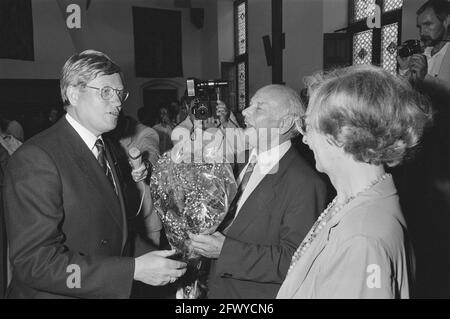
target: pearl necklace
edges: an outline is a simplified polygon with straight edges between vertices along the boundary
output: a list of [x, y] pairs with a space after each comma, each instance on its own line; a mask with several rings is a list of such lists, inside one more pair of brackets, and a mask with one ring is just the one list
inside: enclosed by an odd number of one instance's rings
[[295, 252], [292, 258], [288, 273], [293, 269], [295, 265], [298, 261], [304, 254], [311, 245], [314, 240], [332, 218], [345, 206], [361, 194], [367, 191], [385, 179], [392, 175], [386, 172], [384, 175], [373, 181], [366, 187], [355, 195], [350, 196], [345, 202], [335, 207], [337, 200], [337, 196], [333, 200], [321, 214], [316, 221], [307, 236], [302, 242], [298, 248]]

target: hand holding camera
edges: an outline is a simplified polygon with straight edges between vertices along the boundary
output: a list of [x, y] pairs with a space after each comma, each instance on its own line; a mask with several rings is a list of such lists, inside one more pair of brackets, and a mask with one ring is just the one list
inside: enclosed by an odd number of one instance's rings
[[415, 83], [419, 81], [423, 81], [428, 72], [428, 62], [426, 56], [417, 54], [411, 57], [410, 65], [409, 67], [411, 74], [411, 80], [414, 84]]
[[217, 100], [216, 114], [221, 124], [223, 125], [228, 122], [228, 121], [230, 117], [230, 111], [223, 101]]
[[424, 79], [428, 71], [428, 65], [426, 56], [423, 53], [424, 51], [420, 40], [407, 40], [398, 48], [398, 52], [397, 59], [399, 66], [400, 70], [405, 71], [405, 70], [409, 71], [405, 74], [408, 74], [411, 82], [415, 83]]
[[228, 82], [219, 80], [200, 81], [195, 79], [187, 79], [187, 90], [188, 96], [191, 100], [190, 105], [190, 116], [191, 120], [194, 124], [201, 122], [204, 130], [211, 128], [217, 128], [223, 121], [225, 119], [226, 107], [220, 100], [220, 89], [223, 87], [228, 86]]

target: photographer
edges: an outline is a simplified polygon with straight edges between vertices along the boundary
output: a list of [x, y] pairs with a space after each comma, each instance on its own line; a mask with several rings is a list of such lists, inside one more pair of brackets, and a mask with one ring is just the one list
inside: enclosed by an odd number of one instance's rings
[[[245, 137], [244, 130], [240, 128], [235, 116], [220, 99], [219, 88], [226, 85], [224, 81], [207, 81], [203, 82], [197, 81], [195, 85], [196, 91], [189, 91], [189, 84], [184, 100], [185, 106], [188, 111], [188, 116], [174, 129], [171, 137], [174, 145], [174, 149], [188, 147], [194, 150], [194, 154], [202, 153], [202, 156], [209, 155], [213, 155], [215, 162], [236, 163], [235, 154], [241, 153], [246, 149], [245, 144], [249, 139]], [[208, 88], [197, 88], [208, 83]]]
[[[450, 237], [448, 233], [448, 226], [450, 222], [450, 73], [450, 45], [448, 41], [450, 36], [450, 2], [446, 0], [429, 0], [417, 12], [417, 25], [420, 31], [420, 41], [425, 48], [422, 55], [420, 45], [405, 45], [400, 48], [398, 60], [400, 76], [406, 77], [416, 89], [431, 100], [435, 116], [433, 126], [426, 131], [423, 140], [422, 146], [417, 155], [416, 160], [404, 165], [403, 170], [398, 176], [403, 208], [406, 213], [407, 220], [414, 241], [417, 260], [417, 274], [416, 297], [450, 298], [450, 276], [448, 272], [450, 265]], [[408, 43], [414, 44], [414, 40]]]
[[445, 93], [450, 94], [450, 53], [448, 40], [450, 35], [449, 33], [450, 17], [450, 2], [447, 0], [430, 0], [423, 5], [417, 12], [417, 25], [420, 31], [420, 38], [425, 49], [423, 54], [415, 53], [415, 49], [411, 50], [412, 55], [404, 57], [398, 57], [398, 61], [400, 70], [400, 75], [408, 77], [411, 82], [417, 85], [424, 90], [431, 90], [435, 92], [442, 89]]

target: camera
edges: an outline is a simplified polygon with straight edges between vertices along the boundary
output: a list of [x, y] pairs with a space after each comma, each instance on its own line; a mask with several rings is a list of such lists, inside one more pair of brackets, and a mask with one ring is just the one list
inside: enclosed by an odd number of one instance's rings
[[193, 78], [189, 78], [186, 83], [187, 89], [187, 94], [191, 101], [191, 111], [194, 116], [196, 120], [205, 120], [211, 117], [216, 117], [216, 110], [217, 102], [220, 98], [220, 88], [228, 86], [228, 82], [220, 80], [211, 80], [203, 81]]
[[423, 51], [420, 40], [407, 40], [402, 44], [398, 50], [398, 55], [402, 58], [406, 58], [415, 54], [419, 54], [423, 53]]

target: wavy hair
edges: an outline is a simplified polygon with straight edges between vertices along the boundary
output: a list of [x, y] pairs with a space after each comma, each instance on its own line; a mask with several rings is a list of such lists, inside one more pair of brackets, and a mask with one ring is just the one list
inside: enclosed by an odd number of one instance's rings
[[426, 98], [415, 91], [408, 82], [378, 67], [372, 66], [354, 66], [349, 68], [338, 69], [324, 75], [316, 76], [310, 88], [311, 94], [310, 104], [307, 111], [307, 117], [312, 129], [317, 129], [320, 133], [332, 136], [336, 144], [341, 147], [357, 161], [376, 165], [385, 164], [392, 167], [402, 162], [407, 151], [419, 143], [425, 127], [432, 121], [432, 113], [430, 103]]

